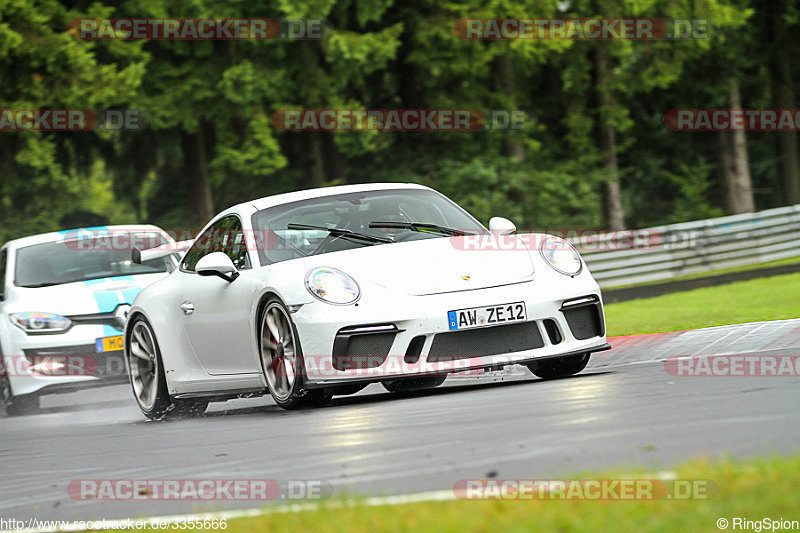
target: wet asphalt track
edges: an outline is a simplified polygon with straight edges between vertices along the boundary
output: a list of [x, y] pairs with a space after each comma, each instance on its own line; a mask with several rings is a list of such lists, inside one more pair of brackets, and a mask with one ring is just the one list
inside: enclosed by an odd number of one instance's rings
[[800, 451], [798, 416], [800, 378], [675, 377], [666, 372], [663, 359], [670, 356], [745, 353], [800, 354], [800, 320], [736, 326], [615, 341], [615, 350], [595, 355], [588, 369], [574, 378], [544, 382], [515, 366], [508, 372], [476, 378], [450, 378], [440, 389], [396, 399], [374, 384], [355, 396], [336, 398], [328, 408], [295, 412], [282, 411], [265, 397], [212, 404], [204, 418], [163, 423], [145, 422], [126, 385], [45, 398], [43, 413], [26, 418], [0, 418], [0, 518], [77, 519], [136, 517], [263, 506], [263, 502], [101, 502], [72, 500], [66, 492], [69, 482], [78, 479], [142, 479], [257, 478], [279, 480], [323, 480], [335, 490], [361, 494], [400, 494], [451, 488], [458, 479], [492, 476], [503, 478], [563, 476], [589, 469], [634, 465], [662, 469], [691, 456], [728, 454], [736, 456]]

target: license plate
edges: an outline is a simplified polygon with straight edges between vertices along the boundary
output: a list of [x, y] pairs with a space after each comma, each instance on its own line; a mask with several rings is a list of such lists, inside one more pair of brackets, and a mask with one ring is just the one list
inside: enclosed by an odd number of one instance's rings
[[517, 322], [522, 322], [526, 321], [526, 311], [524, 301], [507, 304], [448, 311], [449, 330], [453, 330], [468, 329]]
[[99, 352], [115, 351], [119, 351], [123, 350], [124, 346], [123, 338], [125, 338], [121, 335], [117, 336], [102, 338], [98, 338], [96, 341], [96, 351]]

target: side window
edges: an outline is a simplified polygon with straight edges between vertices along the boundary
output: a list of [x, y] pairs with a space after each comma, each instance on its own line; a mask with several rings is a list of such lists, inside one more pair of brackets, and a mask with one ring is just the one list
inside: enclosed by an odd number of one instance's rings
[[0, 251], [0, 295], [4, 295], [5, 291], [6, 264], [7, 254], [5, 249]]
[[218, 221], [204, 232], [195, 242], [184, 257], [181, 268], [188, 271], [194, 271], [198, 261], [207, 254], [214, 252], [222, 252], [229, 256], [238, 270], [250, 267], [247, 255], [247, 248], [240, 220], [235, 216], [229, 216]]
[[250, 267], [248, 262], [247, 249], [241, 222], [237, 216], [231, 216], [222, 220], [221, 234], [218, 237], [220, 241], [219, 247], [222, 252], [229, 256], [235, 267], [239, 270]]

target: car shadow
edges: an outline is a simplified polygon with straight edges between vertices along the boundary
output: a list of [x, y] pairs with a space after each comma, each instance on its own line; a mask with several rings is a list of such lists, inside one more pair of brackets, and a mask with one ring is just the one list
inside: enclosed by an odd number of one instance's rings
[[[215, 418], [225, 416], [241, 416], [267, 413], [271, 416], [295, 416], [302, 413], [316, 412], [322, 409], [333, 409], [340, 407], [387, 402], [444, 395], [460, 394], [483, 390], [489, 390], [504, 387], [516, 387], [538, 383], [554, 382], [594, 377], [614, 373], [614, 370], [605, 370], [587, 371], [570, 377], [553, 380], [543, 380], [534, 376], [516, 377], [512, 379], [497, 378], [492, 381], [460, 383], [461, 378], [450, 378], [441, 386], [436, 388], [398, 393], [391, 393], [383, 390], [367, 391], [350, 396], [337, 396], [327, 405], [321, 408], [311, 407], [288, 411], [277, 406], [267, 396], [263, 397], [264, 405], [244, 407], [236, 407], [235, 402], [242, 400], [232, 400], [230, 406], [225, 408], [212, 408], [225, 403], [210, 403], [212, 410], [204, 414], [201, 418]], [[118, 398], [98, 400], [43, 407], [29, 417], [35, 417], [39, 415], [105, 411], [112, 409], [124, 409], [135, 407], [135, 400], [131, 397], [130, 399]], [[191, 420], [191, 417], [166, 421], [173, 422]], [[152, 423], [143, 418], [132, 423]], [[7, 418], [4, 412], [0, 411], [0, 418]], [[464, 380], [478, 380], [482, 378], [464, 378]]]
[[329, 404], [323, 407], [309, 407], [290, 411], [282, 409], [267, 399], [269, 403], [263, 406], [242, 408], [232, 407], [228, 409], [211, 411], [204, 414], [202, 418], [211, 418], [224, 416], [268, 413], [279, 416], [292, 416], [297, 413], [310, 412], [364, 404], [370, 404], [443, 395], [449, 395], [508, 387], [516, 387], [538, 383], [555, 382], [595, 377], [615, 373], [611, 369], [585, 372], [569, 377], [550, 380], [545, 380], [532, 376], [519, 379], [491, 381], [474, 383], [459, 383], [455, 380], [447, 381], [441, 386], [436, 388], [398, 393], [391, 393], [387, 391], [378, 391], [363, 392], [350, 396], [335, 396]]

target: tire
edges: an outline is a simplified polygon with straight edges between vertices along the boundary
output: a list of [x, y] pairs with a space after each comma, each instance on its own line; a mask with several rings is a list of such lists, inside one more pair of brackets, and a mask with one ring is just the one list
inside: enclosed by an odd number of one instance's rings
[[4, 406], [8, 403], [12, 396], [12, 392], [9, 378], [5, 363], [4, 356], [2, 355], [2, 351], [0, 351], [0, 402], [1, 400]]
[[2, 351], [0, 351], [0, 399], [3, 403], [6, 416], [23, 416], [33, 414], [39, 411], [39, 395], [33, 394], [14, 396]]
[[590, 357], [590, 353], [586, 353], [557, 358], [549, 359], [528, 364], [528, 367], [533, 374], [545, 380], [556, 379], [572, 376], [582, 371], [586, 366]]
[[331, 400], [333, 393], [331, 388], [317, 389], [304, 389], [304, 371], [303, 356], [296, 329], [285, 306], [276, 298], [271, 298], [266, 304], [259, 320], [259, 350], [262, 367], [269, 392], [277, 405], [285, 409], [296, 409], [307, 406], [322, 407]]
[[39, 396], [34, 394], [29, 395], [13, 396], [9, 399], [5, 400], [5, 411], [7, 416], [24, 416], [34, 414], [38, 412], [40, 407], [39, 402]]
[[164, 420], [198, 416], [204, 413], [208, 405], [208, 399], [173, 399], [169, 396], [159, 347], [151, 325], [143, 316], [137, 316], [134, 321], [126, 338], [125, 354], [131, 386], [138, 405], [145, 416], [151, 420]]
[[434, 388], [444, 383], [446, 376], [432, 376], [434, 377], [410, 378], [404, 378], [384, 381], [380, 384], [389, 392], [396, 393], [415, 391]]

